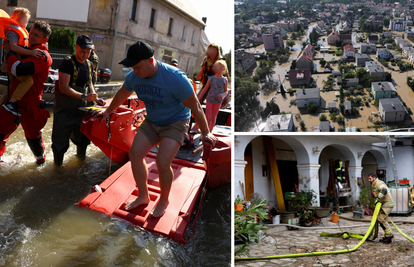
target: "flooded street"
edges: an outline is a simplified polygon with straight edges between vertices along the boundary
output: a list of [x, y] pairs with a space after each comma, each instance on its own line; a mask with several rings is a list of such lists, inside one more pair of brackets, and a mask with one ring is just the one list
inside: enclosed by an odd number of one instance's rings
[[[302, 130], [298, 123], [303, 120], [306, 126], [304, 131], [312, 131], [314, 126], [320, 126], [319, 115], [324, 114], [329, 118], [328, 103], [335, 103], [339, 108], [339, 98], [334, 94], [339, 91], [340, 85], [335, 84], [334, 91], [326, 92], [321, 91], [321, 107], [317, 113], [313, 114], [308, 114], [306, 110], [299, 110], [296, 106], [291, 104], [295, 99], [295, 95], [286, 94], [285, 97], [275, 91], [270, 93], [262, 91], [258, 98], [262, 107], [266, 107], [266, 103], [274, 99], [280, 108], [280, 112], [290, 113], [294, 115], [294, 123], [299, 132]], [[374, 106], [374, 100], [371, 98], [368, 106], [363, 105], [362, 109], [359, 110], [360, 115], [356, 116], [345, 115], [345, 127], [354, 127], [358, 128], [363, 132], [370, 132], [375, 131], [374, 126], [374, 121], [380, 120], [378, 108]], [[292, 48], [288, 62], [281, 64], [276, 63], [274, 70], [273, 79], [283, 84], [286, 89], [291, 88], [289, 80], [285, 76], [290, 69], [291, 61], [298, 57], [302, 48], [302, 42], [308, 39], [309, 34], [316, 25], [316, 23], [310, 25], [304, 37], [299, 41], [295, 41], [295, 45]], [[414, 111], [414, 92], [410, 89], [406, 83], [407, 77], [412, 77], [414, 73], [414, 69], [400, 74], [397, 66], [395, 71], [385, 68], [384, 70], [392, 73], [392, 81], [403, 102]], [[340, 57], [327, 53], [321, 53], [317, 51], [314, 57], [314, 65], [319, 73], [325, 71], [320, 65], [318, 59], [322, 58], [327, 61], [340, 59]], [[316, 82], [318, 88], [323, 88], [323, 82], [330, 73], [320, 73], [311, 75]], [[403, 122], [386, 125], [400, 128], [411, 127], [414, 117], [412, 114], [411, 117]], [[266, 122], [259, 119], [249, 131], [260, 131], [264, 129]], [[352, 40], [354, 47], [359, 48], [360, 44], [357, 40], [357, 36], [364, 34], [362, 33], [352, 33]], [[363, 94], [358, 95], [356, 94], [351, 97], [359, 97], [365, 99], [369, 99], [369, 93], [371, 88], [366, 88]], [[317, 42], [324, 46], [328, 46], [326, 36], [321, 36]], [[332, 70], [338, 70], [338, 64], [331, 64]], [[334, 125], [336, 132], [340, 126], [336, 121]], [[370, 55], [372, 60], [377, 60], [375, 55]], [[387, 128], [379, 127], [379, 131], [387, 130]], [[336, 46], [330, 46], [332, 50], [336, 50]], [[347, 65], [355, 64], [355, 62], [349, 62]], [[409, 62], [406, 58], [402, 61]], [[255, 49], [264, 48], [260, 46]], [[345, 101], [350, 101], [346, 98]]]
[[[231, 254], [230, 236], [231, 232], [231, 220], [230, 209], [231, 187], [229, 183], [208, 191], [193, 233], [188, 239], [187, 244], [181, 244], [143, 230], [117, 218], [112, 218], [97, 212], [74, 205], [89, 194], [93, 185], [99, 184], [120, 167], [114, 163], [110, 164], [109, 159], [94, 145], [89, 146], [86, 159], [82, 161], [75, 156], [76, 148], [72, 143], [66, 154], [62, 169], [54, 167], [51, 146], [52, 118], [50, 118], [43, 132], [47, 158], [46, 163], [39, 167], [34, 162], [34, 158], [27, 144], [21, 126], [9, 139], [5, 155], [1, 158], [7, 163], [0, 170], [1, 185], [0, 190], [0, 266], [230, 266]], [[19, 154], [22, 161], [15, 166], [8, 166]]]

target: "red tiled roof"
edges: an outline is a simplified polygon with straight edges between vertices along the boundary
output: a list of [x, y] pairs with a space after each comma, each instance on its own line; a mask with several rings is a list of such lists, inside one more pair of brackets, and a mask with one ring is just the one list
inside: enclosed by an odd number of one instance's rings
[[340, 39], [343, 40], [351, 40], [352, 39], [352, 35], [350, 34], [343, 34], [339, 35]]
[[345, 52], [350, 51], [355, 51], [353, 46], [351, 45], [346, 45], [345, 44], [344, 49]]
[[290, 70], [289, 73], [289, 79], [290, 81], [305, 80], [310, 80], [311, 75], [311, 71], [307, 69], [303, 70]]
[[306, 44], [308, 45], [304, 48], [307, 49], [308, 49], [313, 52], [314, 50], [313, 46], [310, 44]]
[[312, 55], [308, 53], [305, 49], [302, 54], [297, 58], [297, 61], [302, 58], [306, 59], [308, 62], [312, 62]]

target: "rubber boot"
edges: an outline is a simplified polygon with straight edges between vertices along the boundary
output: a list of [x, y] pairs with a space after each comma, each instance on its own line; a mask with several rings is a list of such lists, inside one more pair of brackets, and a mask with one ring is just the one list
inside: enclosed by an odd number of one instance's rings
[[44, 144], [42, 140], [42, 138], [32, 139], [26, 138], [27, 140], [27, 142], [32, 152], [36, 158], [36, 163], [39, 165], [43, 164], [45, 162], [46, 156], [44, 155], [44, 151], [45, 149]]
[[393, 236], [389, 236], [391, 237], [385, 237], [379, 240], [379, 241], [383, 243], [388, 244], [392, 243], [392, 240]]
[[85, 159], [86, 155], [87, 146], [77, 146], [77, 155], [76, 153], [77, 157], [78, 157], [82, 159]]
[[64, 157], [64, 154], [54, 154], [54, 162], [55, 166], [60, 166], [58, 167], [62, 166]]

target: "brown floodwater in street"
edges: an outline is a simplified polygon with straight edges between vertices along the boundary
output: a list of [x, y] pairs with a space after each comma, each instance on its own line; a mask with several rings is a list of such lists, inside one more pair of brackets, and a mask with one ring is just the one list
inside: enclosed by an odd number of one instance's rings
[[[231, 188], [230, 183], [208, 191], [193, 233], [189, 236], [187, 244], [181, 244], [138, 228], [125, 221], [74, 205], [90, 193], [92, 187], [102, 182], [120, 166], [109, 161], [108, 157], [101, 152], [99, 148], [93, 145], [89, 146], [86, 159], [82, 161], [75, 156], [76, 148], [72, 143], [65, 157], [63, 168], [54, 167], [51, 147], [52, 117], [43, 130], [43, 136], [46, 147], [47, 162], [39, 167], [34, 162], [34, 158], [27, 144], [21, 127], [12, 135], [7, 144], [6, 154], [1, 158], [6, 162], [0, 169], [0, 266], [173, 266], [230, 266], [231, 258], [231, 244], [230, 240], [231, 228]], [[20, 164], [16, 158], [21, 157]]]

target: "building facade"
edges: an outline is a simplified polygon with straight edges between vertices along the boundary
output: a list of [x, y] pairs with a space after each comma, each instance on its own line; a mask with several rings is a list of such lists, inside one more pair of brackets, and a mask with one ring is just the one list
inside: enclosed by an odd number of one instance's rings
[[390, 19], [389, 30], [398, 31], [405, 31], [407, 26], [407, 21], [404, 19], [392, 19], [391, 21]]
[[[275, 190], [274, 181], [267, 156], [268, 143], [264, 140], [269, 137], [276, 157], [282, 192], [294, 192], [294, 184], [297, 184], [299, 191], [307, 191], [314, 190], [317, 194], [315, 206], [320, 207], [320, 192], [326, 192], [329, 180], [329, 159], [331, 158], [349, 162], [348, 171], [353, 202], [355, 205], [361, 191], [362, 178], [365, 185], [369, 185], [368, 173], [383, 169], [387, 174], [386, 181], [393, 181], [392, 169], [385, 143], [384, 138], [371, 136], [311, 136], [295, 135], [261, 136], [249, 135], [235, 136], [234, 178], [234, 191], [235, 197], [243, 197], [243, 190], [248, 200], [252, 193], [256, 192], [261, 194], [266, 200], [277, 205], [277, 198]], [[413, 179], [414, 167], [412, 163], [414, 150], [411, 146], [412, 139], [403, 141], [407, 146], [394, 146], [395, 161], [401, 177], [407, 177], [412, 183]], [[239, 187], [242, 182], [245, 188]]]
[[401, 122], [405, 120], [406, 110], [401, 102], [398, 98], [386, 98], [384, 99], [380, 99], [379, 102], [379, 110], [382, 122], [387, 123]]
[[267, 33], [262, 35], [262, 39], [264, 46], [266, 50], [275, 50], [281, 47], [283, 48], [284, 46], [283, 39], [283, 35], [280, 33], [273, 33], [275, 34], [269, 33]]
[[[130, 70], [118, 64], [125, 56], [129, 46], [140, 40], [148, 43], [155, 49], [154, 57], [158, 60], [168, 63], [174, 58], [179, 61], [179, 68], [192, 77], [194, 70], [201, 68], [195, 65], [198, 57], [204, 57], [205, 50], [202, 54], [199, 49], [201, 34], [205, 24], [187, 0], [174, 1], [170, 0], [86, 0], [74, 6], [71, 1], [59, 0], [52, 1], [44, 0], [19, 0], [18, 5], [28, 8], [32, 14], [29, 25], [38, 19], [47, 21], [54, 28], [69, 28], [75, 31], [76, 35], [87, 34], [93, 39], [96, 48], [96, 52], [100, 59], [99, 66], [112, 69], [112, 77], [115, 81], [124, 79]], [[15, 7], [8, 5], [8, 0], [0, 0], [0, 5], [10, 15]]]

